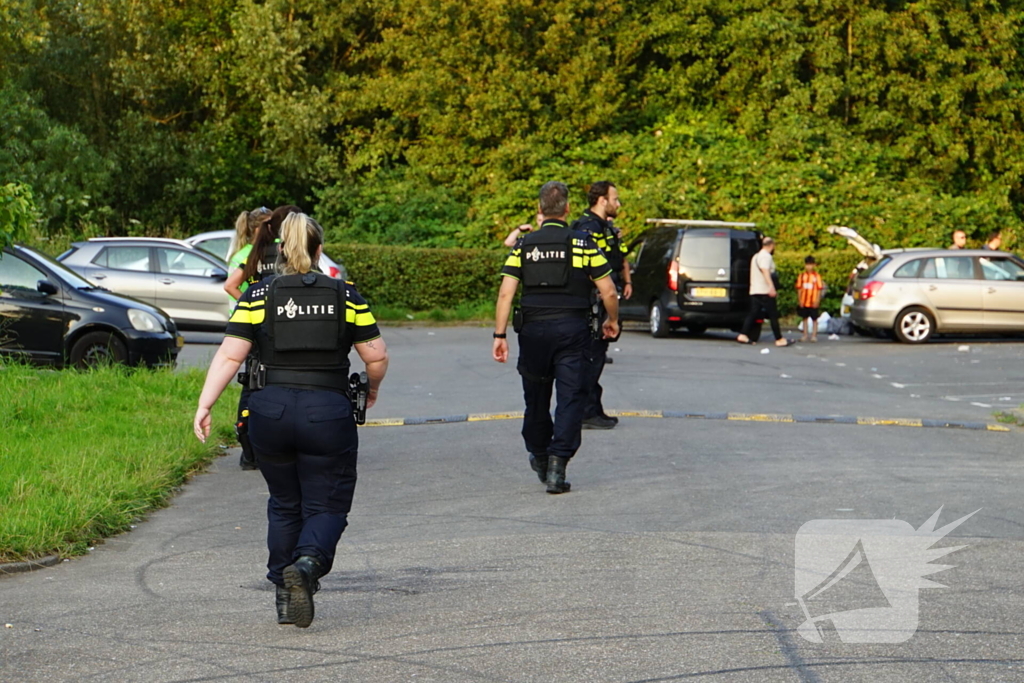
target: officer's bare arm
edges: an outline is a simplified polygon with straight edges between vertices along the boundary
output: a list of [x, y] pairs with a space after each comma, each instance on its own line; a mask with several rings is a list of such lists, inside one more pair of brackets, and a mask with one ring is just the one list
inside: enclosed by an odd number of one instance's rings
[[194, 421], [194, 430], [198, 438], [204, 442], [210, 432], [210, 411], [228, 384], [235, 376], [241, 364], [245, 359], [252, 346], [251, 342], [235, 337], [225, 337], [220, 347], [212, 360], [200, 397]]
[[229, 276], [224, 285], [224, 290], [236, 301], [241, 298], [242, 293], [240, 289], [240, 286], [244, 278], [244, 271], [240, 268], [236, 268]]
[[603, 325], [603, 336], [610, 339], [618, 336], [619, 329], [618, 320], [618, 296], [616, 288], [611, 277], [605, 277], [595, 281], [595, 284], [598, 290], [607, 313], [606, 319]]
[[379, 387], [385, 376], [388, 366], [388, 358], [387, 347], [382, 337], [362, 343], [356, 343], [354, 346], [358, 354], [365, 365], [369, 383], [369, 393], [367, 407], [372, 407], [375, 402]]
[[[496, 304], [495, 325], [495, 334], [507, 335], [508, 322], [512, 305], [519, 283], [514, 277], [505, 276], [502, 280]], [[502, 363], [506, 362], [508, 355], [508, 349], [507, 338], [495, 338], [493, 341], [492, 356], [496, 361]]]

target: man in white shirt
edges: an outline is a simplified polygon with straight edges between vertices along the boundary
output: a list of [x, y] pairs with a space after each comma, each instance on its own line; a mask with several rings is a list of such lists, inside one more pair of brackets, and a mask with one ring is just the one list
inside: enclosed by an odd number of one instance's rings
[[749, 312], [737, 341], [746, 344], [751, 343], [749, 336], [758, 318], [767, 318], [770, 322], [775, 339], [775, 345], [781, 347], [787, 346], [791, 343], [781, 333], [776, 297], [777, 293], [774, 277], [776, 269], [773, 257], [775, 242], [771, 237], [765, 237], [762, 241], [762, 249], [751, 259], [749, 292], [751, 304]]

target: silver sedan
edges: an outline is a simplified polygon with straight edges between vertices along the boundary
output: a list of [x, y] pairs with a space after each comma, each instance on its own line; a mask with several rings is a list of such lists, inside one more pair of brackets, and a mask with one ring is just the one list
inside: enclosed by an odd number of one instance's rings
[[156, 238], [96, 238], [76, 243], [57, 259], [91, 282], [119, 294], [132, 297], [161, 308], [174, 319], [180, 328], [224, 330], [234, 303], [223, 288], [229, 266], [221, 259], [180, 240]]
[[[231, 241], [234, 234], [234, 230], [217, 230], [188, 237], [185, 241], [197, 247], [224, 259], [228, 261]], [[322, 252], [318, 267], [321, 272], [332, 277], [347, 280], [347, 274], [344, 264], [335, 261]]]

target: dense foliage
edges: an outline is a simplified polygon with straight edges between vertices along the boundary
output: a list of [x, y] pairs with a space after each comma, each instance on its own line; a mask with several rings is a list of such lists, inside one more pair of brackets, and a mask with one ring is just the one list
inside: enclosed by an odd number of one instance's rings
[[29, 185], [51, 234], [182, 234], [229, 226], [239, 209], [297, 201], [319, 216], [335, 240], [431, 246], [489, 246], [512, 225], [531, 218], [534, 192], [541, 181], [558, 177], [572, 184], [578, 209], [587, 183], [603, 177], [619, 183], [626, 209], [619, 223], [634, 234], [651, 215], [753, 220], [795, 249], [841, 246], [823, 231], [829, 223], [849, 224], [884, 246], [944, 245], [952, 228], [963, 227], [976, 244], [991, 230], [1008, 229], [1008, 247], [1022, 236], [1024, 81], [1024, 1], [711, 0], [354, 0], [343, 4], [314, 0], [113, 0], [95, 4], [68, 0], [6, 0], [0, 7], [0, 182]]

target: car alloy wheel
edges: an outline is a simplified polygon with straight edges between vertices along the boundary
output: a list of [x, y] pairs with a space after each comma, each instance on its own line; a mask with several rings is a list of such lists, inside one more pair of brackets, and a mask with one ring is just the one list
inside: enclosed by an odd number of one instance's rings
[[664, 308], [658, 300], [652, 303], [650, 311], [650, 331], [653, 337], [660, 338], [668, 337], [669, 330], [665, 320], [665, 313]]
[[920, 308], [911, 308], [901, 313], [897, 318], [895, 331], [898, 338], [902, 341], [908, 343], [922, 343], [928, 340], [934, 331], [934, 321], [928, 312]]

